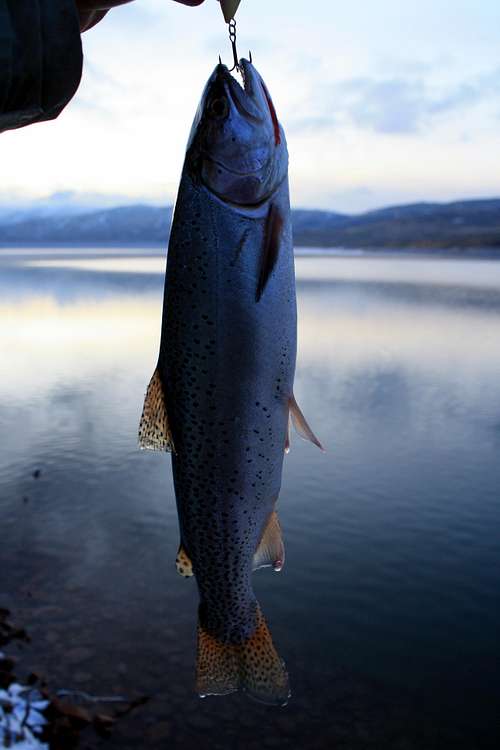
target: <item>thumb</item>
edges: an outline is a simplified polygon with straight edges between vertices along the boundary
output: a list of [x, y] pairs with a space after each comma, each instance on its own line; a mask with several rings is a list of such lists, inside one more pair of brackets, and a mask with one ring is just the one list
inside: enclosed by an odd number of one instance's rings
[[91, 11], [87, 11], [79, 10], [80, 26], [80, 31], [82, 32], [86, 31], [91, 28], [99, 22], [105, 16], [108, 11], [107, 10]]

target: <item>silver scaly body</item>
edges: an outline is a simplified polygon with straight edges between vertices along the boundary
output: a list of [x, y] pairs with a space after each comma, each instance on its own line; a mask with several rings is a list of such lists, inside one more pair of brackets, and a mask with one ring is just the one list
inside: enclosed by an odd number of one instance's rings
[[217, 67], [207, 85], [192, 129], [175, 209], [169, 247], [165, 287], [161, 344], [158, 365], [149, 388], [141, 428], [142, 445], [171, 449], [181, 540], [177, 563], [180, 574], [195, 575], [200, 595], [198, 660], [198, 692], [222, 694], [240, 688], [262, 701], [284, 704], [289, 694], [287, 675], [275, 649], [252, 588], [251, 571], [266, 564], [280, 570], [284, 561], [284, 550], [275, 508], [280, 490], [284, 452], [287, 448], [290, 413], [302, 435], [317, 443], [292, 397], [296, 354], [296, 306], [293, 249], [288, 184], [286, 142], [267, 89], [252, 65], [242, 60], [246, 87], [241, 89], [223, 66]]

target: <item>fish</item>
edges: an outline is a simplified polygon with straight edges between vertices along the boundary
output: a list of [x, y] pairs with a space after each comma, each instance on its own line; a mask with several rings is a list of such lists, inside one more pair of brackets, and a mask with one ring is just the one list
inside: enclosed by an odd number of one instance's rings
[[289, 679], [252, 588], [252, 572], [264, 566], [281, 571], [286, 556], [276, 506], [281, 486], [284, 455], [290, 447], [290, 423], [295, 426], [300, 436], [322, 447], [299, 407], [293, 393], [297, 343], [297, 314], [286, 138], [267, 87], [251, 61], [242, 58], [239, 65], [243, 80], [241, 85], [223, 64], [217, 65], [206, 84], [191, 128], [174, 212], [168, 248], [160, 346], [157, 364], [147, 390], [138, 434], [141, 448], [170, 452], [181, 537], [175, 565], [183, 577], [195, 577], [199, 593], [196, 689], [200, 695], [222, 695], [241, 690], [260, 702], [285, 706], [290, 696]]

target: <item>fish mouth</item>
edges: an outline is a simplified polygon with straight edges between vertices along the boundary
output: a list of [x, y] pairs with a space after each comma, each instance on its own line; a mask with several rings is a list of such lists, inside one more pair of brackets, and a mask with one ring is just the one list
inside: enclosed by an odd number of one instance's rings
[[253, 65], [249, 60], [242, 58], [239, 62], [239, 68], [242, 78], [242, 84], [232, 75], [226, 65], [220, 63], [217, 69], [217, 73], [224, 83], [227, 93], [230, 97], [241, 114], [253, 120], [260, 122], [266, 119], [268, 115], [268, 109], [262, 86], [260, 82], [260, 78]]
[[[269, 121], [269, 109], [260, 77], [250, 61], [243, 58], [239, 62], [239, 68], [242, 78], [242, 84], [233, 76], [227, 67], [222, 63], [218, 66], [217, 73], [226, 92], [227, 97], [232, 101], [241, 116], [257, 125]], [[261, 147], [246, 150], [245, 156], [241, 156], [236, 162], [232, 160], [230, 165], [223, 160], [214, 158], [210, 153], [205, 156], [226, 171], [239, 177], [250, 176], [255, 176], [268, 166], [270, 159], [270, 155], [268, 149]]]
[[[207, 84], [199, 113], [207, 118], [207, 138], [203, 129], [199, 131], [201, 136], [197, 141], [197, 150], [193, 165], [201, 182], [213, 195], [227, 204], [242, 207], [259, 208], [270, 196], [286, 176], [286, 171], [279, 169], [282, 150], [276, 151], [275, 147], [279, 142], [276, 137], [276, 130], [279, 126], [265, 84], [251, 62], [243, 58], [239, 63], [239, 70], [242, 76], [241, 84], [223, 63], [218, 64]], [[228, 110], [217, 117], [209, 108], [223, 97], [227, 100]], [[200, 124], [197, 120], [194, 129]]]

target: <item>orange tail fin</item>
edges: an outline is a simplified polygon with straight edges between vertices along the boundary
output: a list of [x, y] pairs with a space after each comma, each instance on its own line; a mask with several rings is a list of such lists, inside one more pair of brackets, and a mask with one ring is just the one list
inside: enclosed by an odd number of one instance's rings
[[208, 633], [198, 624], [197, 680], [196, 689], [201, 696], [212, 695], [222, 695], [241, 690], [256, 700], [267, 704], [283, 706], [287, 704], [290, 694], [287, 671], [284, 664], [275, 650], [270, 633], [259, 607], [257, 611], [257, 627], [253, 635], [244, 643], [236, 645], [222, 643]]

